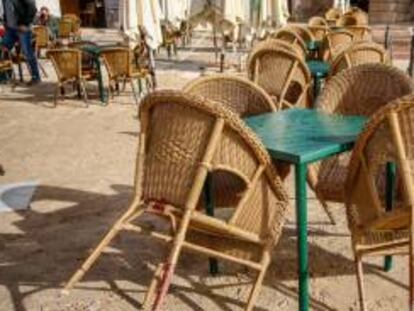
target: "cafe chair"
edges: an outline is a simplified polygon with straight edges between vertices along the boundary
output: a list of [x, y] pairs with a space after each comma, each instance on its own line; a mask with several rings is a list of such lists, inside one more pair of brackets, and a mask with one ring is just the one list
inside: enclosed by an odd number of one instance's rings
[[382, 45], [372, 42], [358, 42], [353, 44], [343, 51], [333, 60], [331, 70], [331, 75], [335, 75], [339, 72], [343, 70], [363, 64], [370, 63], [380, 63], [388, 65], [391, 65], [391, 60], [389, 54]]
[[302, 38], [297, 31], [292, 28], [288, 27], [285, 27], [270, 35], [270, 38], [274, 39], [278, 39], [284, 41], [293, 46], [299, 51], [301, 50], [304, 56], [306, 57], [308, 50], [307, 52], [307, 47], [305, 42]]
[[325, 14], [325, 19], [331, 27], [332, 26], [337, 26], [338, 22], [342, 15], [342, 13], [340, 9], [336, 8], [330, 8]]
[[47, 27], [41, 25], [37, 25], [32, 28], [34, 39], [34, 50], [39, 61], [38, 62], [39, 67], [46, 78], [48, 77], [47, 71], [45, 69], [40, 59], [44, 58], [45, 54], [43, 52], [47, 51], [51, 46], [51, 43], [49, 39], [49, 31]]
[[88, 81], [96, 79], [96, 72], [86, 71], [82, 71], [82, 55], [80, 50], [74, 49], [56, 49], [47, 51], [47, 56], [51, 61], [55, 69], [58, 81], [56, 85], [54, 104], [56, 108], [58, 102], [59, 96], [64, 93], [64, 85], [70, 83], [77, 86], [79, 95], [83, 94], [83, 98], [86, 105], [88, 106], [88, 98], [86, 88], [86, 81]]
[[314, 16], [310, 18], [308, 22], [308, 26], [323, 26], [329, 28], [329, 24], [328, 23], [323, 17], [318, 16]]
[[[131, 205], [115, 223], [99, 245], [65, 286], [66, 290], [71, 289], [84, 275], [100, 256], [103, 251], [114, 239], [123, 230], [149, 235], [165, 243], [168, 255], [164, 261], [155, 268], [154, 277], [150, 285], [143, 304], [143, 309], [159, 310], [162, 306], [173, 278], [177, 263], [183, 250], [190, 251], [243, 265], [258, 272], [245, 309], [252, 310], [258, 297], [262, 282], [271, 261], [271, 253], [281, 234], [288, 203], [288, 196], [277, 173], [274, 171], [267, 151], [258, 139], [239, 117], [219, 103], [178, 91], [154, 91], [143, 100], [140, 116], [141, 126], [139, 150], [136, 167], [135, 191]], [[208, 179], [208, 175], [216, 170], [235, 175], [244, 185], [245, 190], [232, 211], [231, 215], [219, 217], [208, 216], [199, 206], [199, 202], [204, 200], [203, 190]], [[137, 221], [140, 217], [150, 214], [169, 224], [168, 229], [156, 228]]]
[[332, 63], [335, 58], [345, 49], [352, 45], [354, 37], [352, 33], [347, 31], [342, 30], [340, 31], [336, 31], [328, 33], [324, 38], [321, 49], [322, 58], [324, 61]]
[[[408, 94], [414, 92], [414, 84], [406, 74], [397, 68], [381, 64], [365, 64], [342, 71], [328, 80], [327, 84], [318, 98], [315, 104], [316, 109], [330, 114], [343, 115], [356, 115], [370, 117], [377, 111], [391, 101]], [[327, 202], [344, 203], [346, 198], [345, 187], [345, 182], [348, 171], [348, 167], [351, 153], [347, 152], [330, 158], [310, 166], [308, 180], [311, 187], [326, 210], [329, 210]]]
[[313, 34], [309, 29], [307, 26], [305, 26], [297, 24], [293, 24], [286, 27], [285, 26], [285, 30], [286, 28], [295, 32], [302, 40], [306, 45], [306, 42], [313, 41], [315, 41], [315, 38]]
[[[351, 234], [352, 246], [355, 258], [360, 306], [361, 310], [367, 310], [365, 293], [363, 283], [363, 267], [362, 260], [366, 257], [390, 255], [408, 255], [407, 261], [409, 269], [406, 274], [409, 279], [409, 288], [410, 298], [407, 310], [411, 309], [414, 303], [414, 285], [412, 276], [414, 272], [414, 248], [412, 247], [414, 239], [414, 222], [412, 221], [414, 213], [414, 175], [413, 166], [414, 156], [413, 152], [414, 140], [414, 96], [411, 94], [390, 103], [371, 116], [370, 120], [356, 143], [349, 165], [345, 187], [348, 224]], [[388, 162], [396, 165], [396, 180], [394, 200], [392, 210], [385, 197], [383, 183], [379, 182], [383, 177]]]
[[303, 48], [299, 46], [295, 46], [285, 41], [280, 39], [269, 38], [257, 44], [251, 50], [249, 55], [254, 55], [256, 50], [262, 49], [265, 46], [270, 46], [274, 48], [277, 48], [285, 50], [289, 52], [295, 53], [296, 55], [304, 61], [306, 60], [306, 56], [303, 52]]
[[372, 41], [372, 30], [370, 27], [363, 25], [354, 25], [352, 26], [348, 26], [344, 28], [347, 31], [353, 34], [355, 43], [356, 42], [361, 41]]
[[137, 85], [135, 83], [140, 83], [140, 79], [144, 78], [141, 71], [134, 70], [132, 63], [133, 54], [128, 48], [124, 47], [115, 47], [102, 50], [101, 55], [106, 68], [108, 73], [108, 104], [111, 97], [115, 97], [113, 96], [116, 89], [120, 93], [119, 84], [122, 82], [124, 85], [129, 82], [137, 106], [138, 108], [140, 97], [140, 90], [137, 89]]
[[257, 44], [250, 54], [247, 63], [248, 76], [250, 80], [259, 85], [271, 96], [276, 105], [277, 109], [296, 107], [311, 107], [310, 86], [312, 81], [310, 72], [303, 58], [299, 57], [295, 52], [276, 47], [271, 43], [265, 41]]
[[359, 8], [357, 7], [353, 7], [347, 12], [345, 12], [339, 20], [338, 25], [343, 27], [344, 26], [350, 26], [354, 25], [365, 26], [369, 24], [369, 18], [368, 14]]
[[132, 50], [132, 56], [131, 61], [132, 71], [140, 74], [141, 78], [139, 81], [139, 91], [142, 92], [143, 90], [143, 86], [140, 81], [142, 80], [144, 82], [147, 92], [153, 91], [156, 87], [156, 76], [155, 69], [151, 61], [150, 56], [151, 51], [145, 44], [144, 42], [140, 42], [139, 44], [135, 46]]

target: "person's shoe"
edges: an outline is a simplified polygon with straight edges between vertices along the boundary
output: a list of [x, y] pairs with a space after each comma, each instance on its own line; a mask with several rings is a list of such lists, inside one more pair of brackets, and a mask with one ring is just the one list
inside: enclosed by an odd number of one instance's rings
[[26, 87], [27, 86], [29, 87], [37, 85], [42, 81], [39, 79], [34, 79], [30, 80], [30, 81], [26, 83]]

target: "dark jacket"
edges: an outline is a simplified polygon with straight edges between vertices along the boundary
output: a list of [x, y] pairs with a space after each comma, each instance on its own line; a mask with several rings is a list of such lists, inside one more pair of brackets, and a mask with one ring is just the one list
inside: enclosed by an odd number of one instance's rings
[[[35, 0], [2, 0], [4, 4], [4, 1], [11, 1], [14, 5], [17, 23], [19, 25], [29, 26], [33, 21], [35, 17], [37, 10], [35, 2]], [[6, 17], [5, 13], [4, 15], [4, 20], [7, 25]]]

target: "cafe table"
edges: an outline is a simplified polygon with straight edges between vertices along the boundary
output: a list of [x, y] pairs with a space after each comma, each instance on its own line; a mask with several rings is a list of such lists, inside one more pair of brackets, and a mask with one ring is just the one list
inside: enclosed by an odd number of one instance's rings
[[312, 77], [314, 81], [313, 86], [313, 92], [314, 98], [317, 98], [319, 94], [321, 89], [322, 81], [324, 79], [328, 76], [331, 69], [331, 67], [329, 63], [324, 61], [312, 60], [306, 62]]
[[82, 52], [88, 53], [92, 56], [95, 67], [97, 71], [97, 78], [98, 86], [99, 90], [100, 100], [104, 106], [107, 101], [107, 97], [108, 95], [105, 90], [103, 79], [102, 69], [101, 62], [101, 53], [103, 49], [109, 47], [114, 47], [112, 46], [101, 46], [89, 45], [85, 45], [80, 48]]
[[311, 164], [344, 152], [351, 150], [367, 119], [361, 116], [349, 116], [331, 115], [317, 110], [303, 109], [291, 109], [247, 118], [245, 122], [259, 137], [273, 159], [284, 161], [295, 166], [295, 182], [296, 204], [298, 263], [299, 295], [299, 311], [309, 310], [309, 272], [308, 249], [308, 212], [306, 187], [308, 167]]

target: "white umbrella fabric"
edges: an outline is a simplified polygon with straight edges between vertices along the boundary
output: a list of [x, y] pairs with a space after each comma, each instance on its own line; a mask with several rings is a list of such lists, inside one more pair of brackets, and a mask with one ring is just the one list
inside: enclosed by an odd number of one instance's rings
[[164, 15], [165, 20], [169, 22], [174, 26], [178, 28], [181, 22], [187, 19], [190, 10], [191, 4], [191, 0], [161, 0], [160, 2], [162, 11]]

